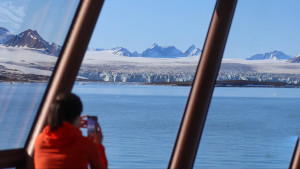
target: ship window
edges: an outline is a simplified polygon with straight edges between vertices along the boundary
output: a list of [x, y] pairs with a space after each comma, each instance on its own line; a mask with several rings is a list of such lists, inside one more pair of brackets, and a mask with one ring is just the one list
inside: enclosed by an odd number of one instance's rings
[[83, 114], [96, 115], [102, 128], [109, 167], [114, 168], [166, 168], [170, 159], [181, 120], [199, 59], [214, 7], [216, 1], [208, 1], [204, 2], [195, 0], [179, 1], [166, 0], [162, 1], [144, 1], [136, 0], [132, 1], [113, 0], [105, 2], [87, 52], [78, 75], [78, 79], [72, 91], [81, 97], [84, 107]]
[[63, 44], [80, 0], [69, 0], [65, 1], [57, 0], [39, 1], [41, 0], [1, 0], [0, 5], [0, 118], [0, 150], [8, 149], [23, 148], [38, 108], [40, 104], [48, 82], [60, 53]]
[[300, 133], [300, 122], [299, 103], [300, 99], [299, 80], [300, 80], [299, 71], [300, 66], [297, 55], [300, 54], [300, 44], [299, 21], [300, 17], [298, 11], [299, 1], [278, 1], [268, 0], [266, 1], [239, 1], [236, 10], [225, 50], [221, 67], [208, 114], [197, 157], [194, 166], [196, 168], [288, 168], [297, 139]]

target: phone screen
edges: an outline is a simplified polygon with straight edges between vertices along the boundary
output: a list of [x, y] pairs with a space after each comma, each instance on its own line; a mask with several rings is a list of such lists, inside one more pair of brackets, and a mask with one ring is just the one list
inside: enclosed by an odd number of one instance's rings
[[89, 136], [95, 132], [96, 128], [97, 121], [97, 117], [95, 116], [88, 116], [88, 120], [87, 124], [88, 122], [87, 126], [88, 132], [88, 136]]

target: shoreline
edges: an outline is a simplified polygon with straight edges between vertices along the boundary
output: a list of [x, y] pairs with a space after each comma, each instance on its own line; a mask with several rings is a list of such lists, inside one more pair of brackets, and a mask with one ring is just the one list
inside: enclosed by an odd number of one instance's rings
[[[236, 80], [234, 81], [217, 81], [215, 85], [215, 87], [257, 87], [278, 88], [300, 88], [300, 84], [289, 84], [282, 82], [274, 82], [256, 81], [240, 80]], [[148, 85], [169, 86], [192, 86], [192, 81], [182, 82], [153, 82], [149, 83], [143, 82], [110, 82], [93, 80], [79, 79], [75, 80], [75, 84], [77, 83], [81, 85], [84, 85], [90, 83], [101, 83], [122, 84], [129, 84]], [[16, 80], [8, 79], [6, 80], [0, 79], [0, 83], [8, 83], [12, 84], [17, 83], [48, 83], [48, 81], [44, 79], [42, 80], [22, 80]]]
[[[234, 81], [217, 81], [215, 85], [215, 87], [265, 87], [284, 88], [299, 88], [300, 86], [300, 85], [296, 84], [289, 84], [281, 82], [276, 82], [254, 81], [240, 80], [236, 80]], [[151, 83], [143, 83], [143, 85], [159, 85], [176, 86], [191, 86], [192, 84], [192, 82], [155, 82]]]

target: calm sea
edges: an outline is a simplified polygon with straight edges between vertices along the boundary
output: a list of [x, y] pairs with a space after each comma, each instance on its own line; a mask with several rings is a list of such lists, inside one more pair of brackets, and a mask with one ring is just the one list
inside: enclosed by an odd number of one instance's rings
[[[288, 168], [297, 138], [300, 134], [300, 89], [296, 88], [215, 88], [214, 94], [208, 115], [194, 167], [199, 168]], [[82, 85], [76, 84], [73, 91], [81, 97], [84, 104], [84, 114], [97, 115], [104, 134], [104, 143], [110, 168], [167, 168], [190, 89], [189, 87], [160, 86], [124, 85], [101, 83], [89, 83]], [[17, 144], [11, 141], [13, 136], [3, 139], [3, 135], [19, 131], [6, 127], [3, 123], [9, 123], [13, 120], [23, 121], [25, 116], [18, 111], [9, 112], [13, 118], [4, 119], [0, 126], [5, 132], [0, 133], [0, 148], [9, 147]], [[15, 93], [10, 99], [14, 100], [20, 97], [33, 97], [29, 95], [37, 90], [37, 84], [19, 84]], [[0, 85], [0, 99], [4, 99], [4, 87], [8, 88], [8, 85]], [[19, 128], [24, 128], [24, 123], [13, 123]], [[20, 146], [23, 146], [24, 139], [18, 138]]]

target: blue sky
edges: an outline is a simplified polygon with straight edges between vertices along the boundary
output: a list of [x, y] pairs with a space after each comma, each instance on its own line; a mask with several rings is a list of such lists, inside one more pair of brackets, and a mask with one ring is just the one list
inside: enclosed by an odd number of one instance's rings
[[231, 29], [231, 30], [225, 51], [224, 57], [238, 58], [241, 57], [243, 58], [251, 56], [258, 53], [263, 53], [275, 50], [279, 50], [289, 55], [294, 56], [300, 54], [300, 15], [299, 10], [300, 4], [300, 0], [290, 0], [286, 1], [278, 0], [239, 0]]
[[92, 39], [90, 45], [91, 47], [110, 48], [120, 46], [125, 47], [132, 52], [136, 50], [141, 52], [152, 45], [154, 43], [164, 46], [175, 46], [181, 50], [186, 50], [190, 45], [194, 44], [198, 46], [202, 45], [205, 37], [215, 3], [214, 1], [186, 0], [185, 1], [179, 0], [131, 0], [127, 1], [121, 0], [107, 0], [102, 11]]
[[[215, 4], [214, 0], [153, 0], [149, 1], [137, 0], [131, 0], [127, 1], [121, 0], [106, 0], [93, 37], [89, 46], [103, 48], [110, 48], [118, 46], [126, 47], [132, 52], [135, 50], [141, 52], [155, 42], [163, 46], [173, 45], [181, 50], [185, 50], [192, 44], [202, 48]], [[239, 0], [224, 55], [225, 58], [246, 58], [258, 53], [262, 53], [269, 52], [273, 50], [280, 50], [289, 55], [295, 56], [300, 53], [300, 14], [299, 10], [300, 4], [300, 0], [291, 0], [287, 1], [277, 0]]]
[[[215, 4], [215, 0], [125, 0], [106, 0], [89, 46], [91, 47], [107, 49], [117, 47], [124, 47], [133, 52], [135, 51], [142, 52], [154, 43], [157, 43], [162, 46], [174, 46], [183, 51], [193, 44], [202, 49]], [[300, 0], [290, 0], [286, 1], [278, 0], [239, 0], [224, 55], [225, 58], [246, 58], [258, 53], [262, 53], [269, 52], [273, 50], [280, 50], [289, 55], [294, 56], [300, 53], [300, 15], [299, 10], [300, 4]], [[73, 0], [0, 0], [0, 26], [3, 26], [15, 33], [19, 33], [28, 28], [35, 29], [47, 40], [61, 44], [65, 36], [78, 2]]]

